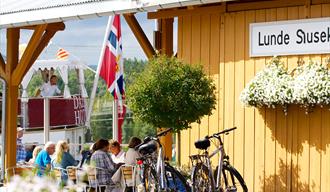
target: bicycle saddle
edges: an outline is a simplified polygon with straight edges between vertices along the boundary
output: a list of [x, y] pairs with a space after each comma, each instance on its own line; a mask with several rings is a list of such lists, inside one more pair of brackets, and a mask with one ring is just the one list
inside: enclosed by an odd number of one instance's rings
[[138, 148], [138, 152], [143, 155], [150, 154], [156, 151], [157, 150], [157, 146], [154, 142], [150, 142], [142, 145]]
[[209, 139], [205, 139], [207, 138], [200, 140], [199, 140], [194, 143], [196, 148], [198, 149], [202, 149], [205, 150], [210, 146], [210, 142]]

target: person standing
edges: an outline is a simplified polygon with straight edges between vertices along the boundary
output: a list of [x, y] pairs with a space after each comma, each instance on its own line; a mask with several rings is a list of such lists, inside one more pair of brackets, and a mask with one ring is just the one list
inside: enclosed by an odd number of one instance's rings
[[51, 158], [50, 156], [54, 154], [55, 150], [55, 144], [52, 142], [50, 141], [46, 143], [44, 148], [38, 155], [35, 161], [35, 165], [37, 168], [37, 174], [38, 176], [42, 176], [43, 175], [51, 170]]
[[52, 75], [49, 82], [43, 84], [38, 91], [36, 95], [37, 96], [41, 95], [43, 97], [49, 97], [59, 95], [61, 94], [61, 92], [57, 85], [57, 80], [58, 80], [56, 75]]
[[21, 162], [25, 162], [26, 154], [25, 148], [22, 142], [23, 133], [24, 129], [20, 127], [18, 127], [17, 130], [17, 144], [16, 161], [17, 163]]

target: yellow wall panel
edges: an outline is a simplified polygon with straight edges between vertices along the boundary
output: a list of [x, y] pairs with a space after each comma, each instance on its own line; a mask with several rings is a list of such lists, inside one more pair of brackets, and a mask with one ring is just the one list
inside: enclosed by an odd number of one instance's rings
[[244, 115], [244, 109], [243, 105], [239, 102], [239, 98], [241, 90], [244, 89], [245, 83], [244, 75], [245, 71], [245, 64], [244, 60], [245, 52], [245, 47], [241, 45], [245, 42], [245, 31], [241, 30], [245, 23], [245, 12], [241, 12], [236, 14], [235, 19], [235, 73], [236, 76], [235, 81], [235, 94], [234, 98], [236, 102], [235, 103], [235, 110], [234, 117], [235, 121], [234, 125], [238, 127], [231, 135], [233, 135], [233, 139], [235, 148], [234, 149], [234, 153], [232, 157], [232, 162], [236, 169], [242, 172], [244, 169], [243, 165], [243, 161], [240, 160], [244, 158], [244, 128], [243, 130], [245, 120]]
[[[182, 50], [182, 59], [187, 62], [191, 62], [191, 47], [192, 43], [191, 38], [191, 16], [186, 16], [182, 17]], [[182, 157], [181, 163], [188, 164], [189, 160], [188, 156], [192, 153], [190, 153], [190, 143], [193, 142], [190, 134], [191, 130], [189, 129], [187, 130], [182, 131], [181, 135], [183, 136], [181, 142], [181, 149], [180, 149], [183, 159]]]
[[[201, 125], [193, 124], [193, 129], [181, 133], [180, 159], [182, 164], [187, 164], [189, 155], [198, 152], [194, 148], [193, 142], [199, 138], [236, 125], [239, 129], [224, 138], [225, 149], [232, 163], [244, 177], [250, 191], [328, 191], [330, 187], [330, 111], [326, 108], [316, 107], [311, 114], [305, 114], [305, 110], [299, 106], [292, 105], [288, 106], [288, 114], [285, 115], [281, 106], [275, 109], [265, 108], [258, 109], [252, 108], [243, 108], [239, 100], [239, 96], [244, 87], [255, 75], [259, 71], [263, 69], [271, 57], [249, 58], [249, 23], [285, 20], [292, 20], [308, 18], [330, 17], [330, 4], [306, 6], [274, 8], [224, 13], [210, 13], [206, 12], [179, 17], [178, 24], [178, 56], [191, 63], [201, 63], [204, 67], [205, 71], [215, 82], [217, 89], [217, 106], [213, 115], [203, 118]], [[297, 68], [300, 58], [306, 62], [310, 59], [325, 62], [330, 55], [307, 55], [282, 57], [282, 60], [290, 72]]]
[[[201, 23], [201, 19], [200, 15], [193, 15], [191, 21], [191, 29], [193, 29], [195, 30], [191, 30], [191, 38], [193, 39], [192, 43], [191, 52], [191, 63], [194, 65], [199, 65], [200, 63], [201, 43], [201, 29], [200, 27]], [[194, 143], [195, 141], [199, 139], [200, 136], [199, 135], [200, 126], [198, 123], [194, 123], [192, 124], [192, 128], [190, 131], [190, 140], [191, 138], [190, 146], [191, 154], [197, 154], [198, 150], [195, 148]]]
[[[243, 174], [247, 184], [252, 192], [254, 190], [254, 165], [255, 139], [254, 141], [255, 135], [255, 108], [245, 108], [245, 112], [244, 141], [244, 170], [242, 173]], [[254, 22], [256, 16], [255, 11], [247, 11], [245, 14], [245, 85], [254, 77], [255, 73], [254, 64], [255, 64], [254, 59], [249, 57], [249, 23]], [[240, 126], [239, 129], [243, 129]]]
[[[201, 63], [203, 66], [206, 74], [210, 74], [210, 31], [211, 21], [210, 14], [206, 14], [208, 15], [201, 15], [201, 22], [202, 20], [200, 27], [201, 25], [201, 55], [200, 53], [201, 59]], [[209, 134], [209, 117], [205, 116], [204, 116], [201, 121], [200, 133], [200, 137], [203, 137]]]
[[[216, 13], [217, 14], [211, 14], [210, 18], [212, 18], [212, 25], [210, 25], [210, 46], [209, 44], [210, 50], [211, 50], [209, 54], [210, 58], [210, 63], [209, 74], [210, 76], [213, 80], [215, 84], [216, 88], [216, 97], [218, 102], [219, 100], [219, 58], [220, 36], [219, 37], [220, 30], [220, 14]], [[213, 114], [209, 117], [209, 129], [208, 131], [209, 135], [219, 132], [219, 109], [217, 104], [215, 110], [213, 110]], [[213, 159], [212, 161], [214, 165], [217, 163], [217, 159], [220, 155], [216, 155]], [[212, 151], [216, 149], [215, 145], [211, 145], [210, 150], [213, 150]], [[201, 135], [202, 137], [205, 135]]]

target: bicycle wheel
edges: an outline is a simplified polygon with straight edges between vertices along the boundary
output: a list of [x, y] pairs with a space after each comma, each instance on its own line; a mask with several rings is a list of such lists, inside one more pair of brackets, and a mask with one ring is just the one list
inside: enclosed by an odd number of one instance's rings
[[180, 172], [179, 172], [174, 168], [171, 166], [167, 164], [165, 166], [166, 176], [166, 180], [167, 186], [169, 190], [167, 191], [184, 192], [189, 192], [190, 190], [190, 188], [185, 179]]
[[[244, 180], [240, 174], [235, 168], [230, 165], [226, 163], [224, 163], [223, 166], [222, 175], [220, 183], [221, 185], [221, 189], [219, 190], [218, 188], [218, 191], [229, 192], [248, 192], [248, 189]], [[217, 173], [218, 167], [217, 167], [214, 173], [215, 181], [216, 183], [217, 179]]]
[[158, 181], [156, 171], [150, 166], [145, 166], [143, 169], [143, 176], [142, 180], [145, 191], [146, 192], [154, 192], [158, 191]]
[[213, 192], [214, 190], [213, 185], [214, 187], [213, 180], [212, 182], [210, 171], [205, 165], [201, 164], [197, 164], [197, 165], [193, 167], [192, 174], [192, 192]]

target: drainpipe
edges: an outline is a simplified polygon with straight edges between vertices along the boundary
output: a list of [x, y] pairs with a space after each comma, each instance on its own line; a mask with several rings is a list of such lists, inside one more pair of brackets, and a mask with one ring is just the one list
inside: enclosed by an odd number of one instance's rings
[[2, 89], [2, 112], [1, 121], [2, 119], [1, 126], [1, 138], [2, 142], [1, 149], [1, 164], [2, 162], [1, 169], [1, 181], [4, 181], [5, 171], [5, 151], [6, 139], [5, 141], [6, 135], [6, 99], [6, 93], [7, 85], [5, 80], [1, 78], [0, 77], [0, 82], [1, 80], [3, 86]]

